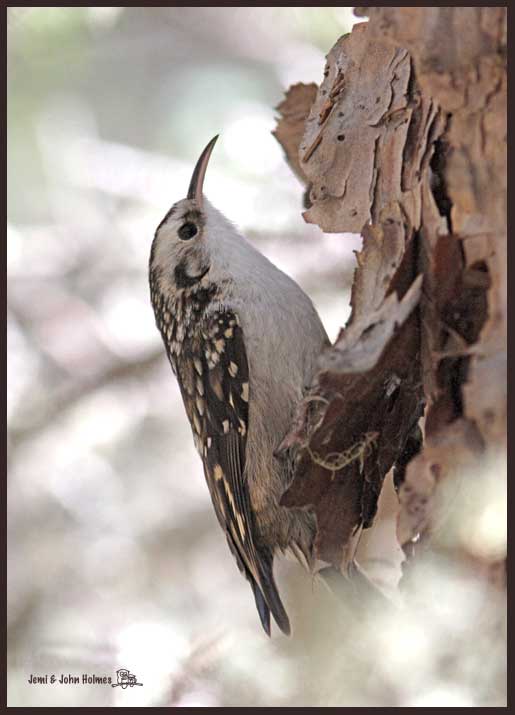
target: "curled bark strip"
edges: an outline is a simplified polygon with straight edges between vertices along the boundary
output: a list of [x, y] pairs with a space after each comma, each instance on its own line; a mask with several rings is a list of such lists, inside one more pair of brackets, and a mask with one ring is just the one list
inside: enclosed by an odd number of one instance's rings
[[280, 117], [273, 134], [285, 150], [289, 165], [300, 180], [305, 184], [307, 180], [298, 157], [298, 152], [304, 130], [304, 124], [316, 95], [317, 88], [315, 84], [307, 84], [299, 83], [292, 86], [287, 92], [285, 98], [277, 107]]
[[[423, 407], [417, 363], [414, 359], [416, 318], [415, 310], [421, 293], [421, 278], [417, 278], [400, 301], [395, 292], [389, 295], [376, 311], [350, 325], [342, 334], [336, 345], [321, 357], [319, 374], [313, 392], [299, 410], [306, 417], [303, 424], [296, 423], [288, 444], [298, 443], [295, 478], [283, 496], [282, 503], [287, 506], [312, 507], [317, 515], [318, 530], [316, 544], [317, 556], [339, 568], [348, 569], [345, 553], [352, 559], [353, 551], [347, 548], [357, 530], [371, 525], [377, 508], [377, 501], [385, 476], [401, 454], [409, 432], [419, 419]], [[324, 398], [313, 401], [313, 396]]]

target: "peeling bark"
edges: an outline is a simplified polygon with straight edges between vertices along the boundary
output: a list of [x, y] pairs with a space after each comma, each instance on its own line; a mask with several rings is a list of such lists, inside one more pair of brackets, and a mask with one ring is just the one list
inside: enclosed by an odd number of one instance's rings
[[301, 182], [308, 183], [298, 156], [298, 148], [304, 132], [304, 124], [306, 116], [317, 94], [317, 85], [298, 83], [290, 88], [287, 92], [284, 100], [277, 107], [281, 117], [276, 130], [272, 133], [283, 147], [290, 166]]
[[[283, 445], [299, 447], [295, 477], [283, 497], [284, 505], [311, 507], [318, 517], [317, 555], [344, 571], [353, 559], [355, 535], [372, 524], [385, 474], [394, 466], [400, 505], [397, 538], [407, 554], [412, 554], [413, 539], [430, 540], [439, 484], [452, 472], [475, 463], [486, 451], [506, 446], [506, 8], [367, 8], [370, 19], [339, 39], [328, 56], [323, 80], [316, 93], [296, 84], [280, 107], [283, 116], [275, 133], [297, 175], [309, 189], [309, 202], [303, 218], [327, 232], [360, 232], [364, 238], [352, 286], [352, 314], [333, 347], [321, 356], [317, 377]], [[417, 424], [426, 405], [424, 443]]]

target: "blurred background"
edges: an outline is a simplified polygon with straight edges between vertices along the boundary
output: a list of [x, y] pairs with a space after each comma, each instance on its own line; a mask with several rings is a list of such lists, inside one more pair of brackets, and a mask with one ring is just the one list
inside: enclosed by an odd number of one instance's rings
[[[147, 262], [154, 229], [173, 202], [184, 197], [194, 163], [205, 144], [216, 132], [221, 134], [206, 178], [205, 193], [269, 258], [297, 280], [312, 297], [332, 340], [346, 320], [358, 235], [326, 235], [301, 220], [302, 187], [291, 173], [273, 136], [275, 109], [291, 82], [320, 82], [327, 51], [356, 21], [350, 8], [8, 8], [8, 697], [10, 706], [246, 705], [504, 705], [504, 610], [500, 593], [439, 561], [428, 562], [420, 602], [412, 603], [401, 624], [382, 610], [359, 617], [293, 564], [282, 561], [276, 570], [296, 637], [267, 639], [261, 631], [250, 588], [237, 571], [215, 518], [176, 383], [166, 360], [148, 300]], [[365, 557], [378, 565], [386, 587], [398, 579], [400, 556], [394, 545], [394, 499], [385, 492], [383, 516], [365, 540]], [[121, 666], [130, 669], [144, 686], [125, 690], [98, 685], [29, 685], [30, 674], [111, 675]], [[502, 513], [504, 495], [492, 488], [485, 523], [495, 549], [503, 550]], [[473, 623], [476, 635], [474, 652], [466, 646]]]

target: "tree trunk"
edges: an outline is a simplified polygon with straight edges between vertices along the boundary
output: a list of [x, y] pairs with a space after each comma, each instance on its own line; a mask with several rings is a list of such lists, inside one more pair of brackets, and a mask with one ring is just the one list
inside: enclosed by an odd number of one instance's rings
[[[359, 11], [371, 18], [337, 41], [327, 57], [322, 84], [293, 86], [280, 106], [281, 118], [275, 133], [293, 169], [306, 185], [304, 218], [327, 232], [360, 232], [363, 238], [352, 289], [352, 314], [333, 347], [321, 356], [319, 373], [284, 444], [299, 446], [295, 478], [282, 499], [286, 506], [311, 506], [318, 515], [317, 556], [346, 571], [354, 557], [356, 534], [372, 525], [384, 479], [392, 467], [399, 500], [397, 537], [408, 559], [428, 548], [443, 548], [440, 528], [453, 498], [446, 486], [458, 477], [485, 485], [477, 476], [487, 471], [492, 457], [506, 450], [506, 7], [379, 7]], [[473, 563], [477, 572], [504, 576], [504, 555], [497, 550], [479, 549], [463, 540], [452, 541], [455, 558]], [[467, 500], [458, 498], [457, 511], [470, 509]], [[495, 478], [504, 479], [503, 462]]]

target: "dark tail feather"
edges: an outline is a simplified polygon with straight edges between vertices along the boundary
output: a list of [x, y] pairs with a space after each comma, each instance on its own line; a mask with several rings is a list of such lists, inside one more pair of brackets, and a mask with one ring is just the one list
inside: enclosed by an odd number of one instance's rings
[[[273, 577], [272, 564], [272, 557], [266, 560], [262, 557], [259, 564], [259, 569], [260, 583], [256, 587], [255, 593], [257, 605], [258, 599], [256, 595], [256, 590], [260, 590], [260, 598], [265, 600], [265, 604], [271, 612], [280, 630], [286, 635], [290, 635], [291, 630], [288, 616], [285, 610], [280, 597]], [[261, 619], [266, 632], [270, 634], [267, 630], [262, 617]], [[267, 616], [269, 624], [270, 617], [268, 612]], [[257, 606], [261, 616], [259, 605]]]
[[270, 611], [265, 601], [262, 593], [258, 585], [257, 585], [253, 579], [251, 583], [253, 589], [256, 605], [260, 618], [263, 628], [268, 636], [272, 635], [271, 634], [270, 621]]

